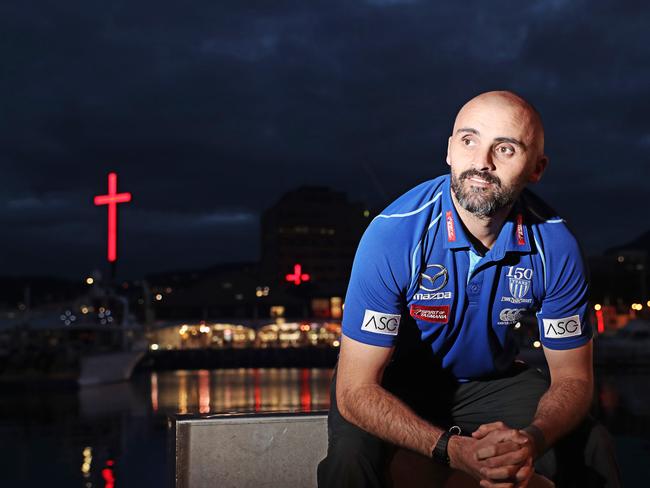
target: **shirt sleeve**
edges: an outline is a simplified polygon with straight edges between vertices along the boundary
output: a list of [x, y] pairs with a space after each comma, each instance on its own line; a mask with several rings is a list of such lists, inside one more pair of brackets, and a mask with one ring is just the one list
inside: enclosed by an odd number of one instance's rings
[[547, 252], [545, 265], [546, 293], [540, 310], [537, 314], [541, 341], [544, 346], [550, 349], [560, 350], [577, 348], [587, 343], [592, 337], [593, 333], [588, 314], [588, 272], [585, 260], [575, 239], [566, 231], [568, 235], [552, 239], [552, 248]]
[[394, 238], [400, 233], [396, 225], [388, 219], [375, 219], [364, 233], [357, 250], [346, 295], [342, 323], [342, 333], [348, 337], [367, 344], [388, 347], [394, 344], [398, 333], [403, 306], [403, 298], [409, 274], [408, 256], [408, 245], [402, 235], [402, 239]]

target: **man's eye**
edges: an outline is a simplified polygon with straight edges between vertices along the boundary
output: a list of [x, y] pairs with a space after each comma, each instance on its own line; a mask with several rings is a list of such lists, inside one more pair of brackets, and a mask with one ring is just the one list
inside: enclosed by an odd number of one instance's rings
[[500, 154], [509, 156], [514, 154], [515, 153], [514, 149], [510, 146], [499, 146], [496, 151]]
[[466, 146], [471, 146], [475, 145], [475, 141], [471, 140], [473, 139], [466, 138], [462, 140], [462, 143]]

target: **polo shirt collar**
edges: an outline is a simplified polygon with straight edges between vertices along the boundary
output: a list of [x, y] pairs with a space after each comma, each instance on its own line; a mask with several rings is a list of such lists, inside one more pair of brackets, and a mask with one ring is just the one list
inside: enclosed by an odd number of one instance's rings
[[[518, 199], [510, 213], [507, 217], [496, 241], [489, 253], [495, 261], [503, 258], [507, 252], [515, 252], [526, 253], [531, 251], [529, 230], [524, 218], [525, 213], [521, 199]], [[444, 248], [449, 249], [468, 248], [472, 247], [452, 201], [450, 183], [450, 175], [446, 176], [443, 188], [442, 201], [442, 218], [445, 229], [443, 234], [444, 238]]]
[[452, 200], [450, 184], [450, 175], [446, 175], [445, 182], [443, 187], [442, 202], [442, 217], [445, 230], [443, 234], [444, 238], [444, 247], [447, 249], [470, 248], [471, 244], [464, 229]]

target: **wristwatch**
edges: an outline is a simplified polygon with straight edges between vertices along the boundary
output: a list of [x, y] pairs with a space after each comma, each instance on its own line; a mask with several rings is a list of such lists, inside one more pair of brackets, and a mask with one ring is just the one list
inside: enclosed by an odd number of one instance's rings
[[448, 454], [448, 442], [450, 437], [454, 435], [460, 435], [461, 431], [460, 427], [456, 426], [452, 426], [448, 431], [444, 431], [438, 440], [432, 452], [431, 457], [436, 461], [446, 466], [449, 466], [450, 462]]

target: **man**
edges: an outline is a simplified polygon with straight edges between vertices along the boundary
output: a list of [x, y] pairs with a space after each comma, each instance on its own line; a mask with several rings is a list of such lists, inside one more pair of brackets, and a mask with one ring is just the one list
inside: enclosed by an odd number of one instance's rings
[[[332, 388], [328, 454], [318, 467], [319, 487], [386, 486], [385, 469], [393, 446], [404, 447], [469, 474], [485, 487], [527, 486], [536, 469], [562, 486], [617, 486], [617, 468], [604, 429], [583, 422], [593, 399], [592, 330], [588, 322], [586, 268], [578, 246], [563, 220], [525, 187], [540, 180], [549, 162], [544, 153], [544, 132], [540, 116], [530, 104], [511, 92], [486, 92], [467, 102], [458, 113], [449, 141], [446, 160], [452, 174], [423, 183], [399, 198], [368, 226], [357, 251], [345, 303], [341, 349]], [[527, 314], [536, 314], [550, 375], [550, 385], [542, 373], [515, 361], [517, 350], [512, 328]]]

